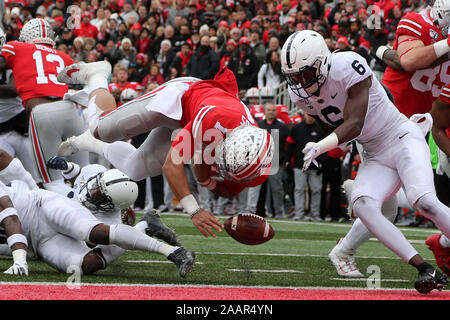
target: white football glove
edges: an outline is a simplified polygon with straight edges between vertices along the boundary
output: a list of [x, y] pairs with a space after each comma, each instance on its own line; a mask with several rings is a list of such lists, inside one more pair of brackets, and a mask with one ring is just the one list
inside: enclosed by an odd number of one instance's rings
[[312, 162], [316, 165], [318, 164], [317, 163], [314, 159], [320, 155], [320, 148], [318, 144], [319, 143], [312, 142], [308, 142], [302, 151], [304, 155], [303, 161], [304, 161], [302, 172], [303, 170], [303, 172], [307, 170], [311, 164]]
[[28, 266], [26, 262], [15, 262], [10, 268], [5, 271], [4, 270], [4, 274], [17, 275], [24, 275], [28, 276], [29, 274], [28, 270]]

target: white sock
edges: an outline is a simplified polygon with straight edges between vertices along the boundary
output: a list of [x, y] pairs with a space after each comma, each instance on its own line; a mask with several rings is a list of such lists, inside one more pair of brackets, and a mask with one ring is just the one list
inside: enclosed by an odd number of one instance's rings
[[74, 142], [75, 146], [82, 150], [83, 150], [99, 154], [99, 155], [103, 155], [103, 151], [105, 144], [106, 143], [92, 136], [91, 132], [88, 130], [82, 134], [77, 137]]
[[94, 91], [98, 89], [104, 89], [108, 91], [109, 93], [109, 89], [107, 79], [102, 78], [96, 79], [94, 77], [93, 81], [91, 81], [87, 80], [91, 83], [88, 84], [88, 93], [89, 95]]
[[442, 234], [439, 240], [439, 242], [442, 246], [446, 248], [450, 248], [450, 239], [448, 238], [443, 234]]
[[96, 105], [96, 95], [95, 95], [89, 99], [89, 103], [88, 103], [86, 115], [87, 115], [87, 122], [91, 133], [94, 134], [95, 129], [98, 127], [99, 119], [99, 118], [104, 111]]
[[7, 167], [0, 171], [0, 180], [6, 184], [14, 180], [20, 180], [26, 183], [31, 190], [39, 187], [33, 179], [30, 173], [26, 171], [21, 162], [18, 158], [14, 158]]
[[162, 254], [166, 257], [167, 257], [173, 252], [179, 248], [180, 247], [177, 247], [171, 246], [165, 243], [161, 243], [160, 247], [158, 248], [158, 252]]
[[145, 233], [145, 229], [148, 228], [148, 225], [146, 221], [144, 220], [139, 222], [134, 226], [134, 228], [143, 233]]
[[360, 219], [356, 219], [350, 230], [342, 240], [339, 245], [341, 251], [346, 254], [355, 254], [358, 248], [364, 243], [368, 241], [371, 236], [370, 232], [365, 226]]
[[130, 226], [121, 224], [110, 225], [110, 233], [109, 237], [110, 243], [108, 244], [113, 244], [127, 250], [137, 250], [151, 252], [156, 252], [161, 253], [159, 247], [166, 244], [164, 244], [152, 238]]

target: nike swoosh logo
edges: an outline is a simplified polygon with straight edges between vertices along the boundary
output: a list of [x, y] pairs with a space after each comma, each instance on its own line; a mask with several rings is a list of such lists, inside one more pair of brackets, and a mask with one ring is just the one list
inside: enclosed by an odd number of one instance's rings
[[430, 272], [429, 275], [434, 278], [436, 273], [436, 270], [433, 270], [435, 271], [431, 274]]
[[403, 134], [403, 135], [398, 138], [401, 139], [409, 133], [407, 133]]
[[80, 71], [80, 69], [72, 69], [67, 71], [67, 75], [70, 79], [71, 77], [71, 75], [72, 73]]
[[337, 91], [335, 94], [330, 97], [333, 99], [337, 96]]

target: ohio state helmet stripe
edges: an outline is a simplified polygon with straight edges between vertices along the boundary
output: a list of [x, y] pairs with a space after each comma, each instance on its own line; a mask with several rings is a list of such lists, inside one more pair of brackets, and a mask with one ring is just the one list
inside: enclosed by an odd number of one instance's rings
[[41, 34], [43, 38], [46, 38], [47, 37], [46, 32], [46, 28], [45, 23], [43, 19], [39, 19], [41, 30]]

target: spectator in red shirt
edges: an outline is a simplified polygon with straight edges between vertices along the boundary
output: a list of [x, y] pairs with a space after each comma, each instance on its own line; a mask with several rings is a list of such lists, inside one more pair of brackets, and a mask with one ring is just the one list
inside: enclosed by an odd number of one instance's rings
[[243, 32], [245, 28], [250, 29], [251, 27], [251, 23], [247, 18], [247, 14], [245, 10], [242, 7], [238, 9], [236, 13], [237, 19], [237, 21], [233, 22], [230, 27], [230, 28], [234, 28], [236, 27], [240, 29]]
[[98, 31], [97, 27], [90, 23], [91, 17], [89, 13], [83, 13], [81, 21], [81, 23], [74, 31], [75, 36], [80, 37], [90, 37], [96, 39], [99, 31]]
[[155, 83], [159, 85], [164, 84], [165, 80], [163, 76], [160, 72], [160, 66], [156, 63], [155, 63], [150, 66], [150, 71], [149, 75], [147, 75], [141, 83], [142, 88], [143, 87], [147, 87], [150, 83]]

